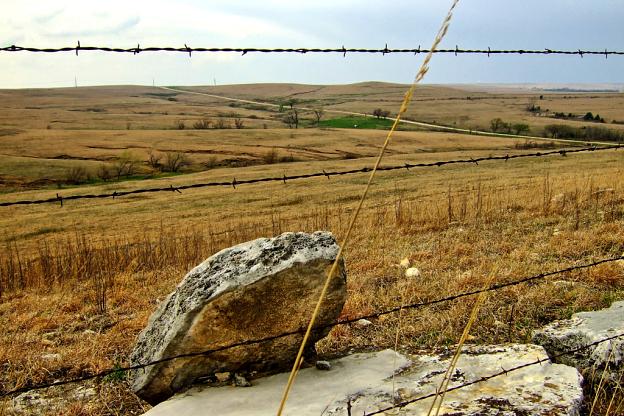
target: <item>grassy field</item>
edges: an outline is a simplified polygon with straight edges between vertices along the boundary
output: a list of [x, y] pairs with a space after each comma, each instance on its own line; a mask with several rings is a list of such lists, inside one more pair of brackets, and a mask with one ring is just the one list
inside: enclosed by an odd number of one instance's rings
[[[141, 195], [112, 199], [0, 208], [0, 327], [0, 391], [75, 376], [125, 364], [135, 338], [160, 300], [175, 287], [187, 270], [220, 249], [258, 237], [270, 237], [283, 232], [328, 229], [341, 238], [367, 179], [365, 175], [324, 178]], [[386, 133], [387, 124], [375, 118], [336, 117], [329, 109], [372, 113], [373, 109], [396, 110], [405, 87], [391, 84], [368, 83], [343, 86], [312, 86], [276, 84], [183, 88], [207, 93], [283, 105], [282, 109], [144, 87], [109, 87], [45, 90], [0, 91], [0, 176], [4, 201], [127, 190], [138, 188], [349, 169], [371, 166]], [[624, 253], [624, 154], [621, 150], [494, 162], [483, 162], [378, 173], [346, 254], [349, 296], [341, 317], [353, 317], [404, 303], [429, 300], [482, 287], [493, 267], [500, 282]], [[601, 308], [624, 296], [624, 265], [621, 261], [505, 289], [487, 298], [473, 330], [473, 343], [530, 342], [532, 329], [578, 311]], [[527, 122], [536, 134], [546, 123], [584, 124], [578, 121], [548, 119], [527, 114], [525, 107], [531, 100], [544, 101], [552, 111], [597, 112], [608, 118], [609, 128], [622, 128], [610, 121], [624, 119], [621, 94], [544, 93], [523, 91], [503, 92], [426, 85], [418, 91], [408, 117], [417, 120], [486, 128], [492, 118]], [[516, 139], [411, 130], [397, 132], [381, 165], [428, 162], [493, 155], [519, 154], [547, 144]], [[455, 344], [464, 327], [474, 298], [402, 313], [399, 349], [406, 352]], [[139, 414], [149, 407], [132, 394], [121, 376], [85, 384], [95, 392], [88, 400], [74, 399], [77, 385], [41, 392], [47, 399], [63, 398], [61, 414], [106, 415]], [[320, 345], [321, 353], [329, 356], [360, 349], [394, 346], [398, 317], [390, 314], [367, 327], [337, 326]], [[320, 127], [313, 127], [314, 114], [301, 111], [301, 128], [289, 130], [282, 121], [294, 97], [296, 106], [325, 108]], [[593, 391], [589, 383], [587, 403], [599, 396], [600, 414], [618, 414], [607, 407], [613, 394], [617, 405], [624, 406], [621, 386]], [[105, 166], [112, 171], [131, 161], [135, 171], [103, 179], [97, 173]], [[161, 167], [167, 158], [181, 153], [187, 162], [173, 173]], [[405, 257], [422, 272], [419, 278], [406, 278], [398, 264]], [[82, 181], [69, 180], [77, 167], [86, 172]], [[5, 399], [0, 414], [11, 414]], [[150, 156], [160, 156], [159, 164], [150, 164]]]
[[326, 120], [322, 120], [318, 123], [320, 127], [346, 128], [369, 129], [390, 129], [393, 123], [389, 120], [385, 119], [370, 117], [367, 118], [363, 117], [342, 117], [340, 118], [335, 118]]

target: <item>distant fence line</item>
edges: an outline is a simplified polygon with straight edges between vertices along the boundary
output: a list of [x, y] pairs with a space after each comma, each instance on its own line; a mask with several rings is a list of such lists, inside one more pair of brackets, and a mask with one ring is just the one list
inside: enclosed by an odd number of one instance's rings
[[[179, 193], [183, 190], [213, 187], [231, 187], [235, 189], [237, 185], [273, 182], [285, 182], [294, 180], [325, 177], [329, 179], [333, 176], [340, 176], [371, 172], [373, 168], [367, 167], [338, 171], [324, 171], [293, 175], [287, 175], [238, 180], [234, 177], [232, 181], [223, 181], [196, 183], [175, 186], [171, 184], [167, 186], [137, 189], [128, 191], [115, 191], [111, 193], [91, 194], [84, 194], [64, 196], [57, 193], [55, 197], [44, 199], [11, 201], [7, 202], [0, 202], [0, 207], [23, 205], [31, 205], [51, 203], [58, 203], [62, 206], [65, 201], [85, 199], [99, 199], [120, 197], [130, 195], [162, 192]], [[406, 163], [398, 165], [384, 166], [379, 167], [377, 171], [389, 171], [425, 167], [432, 167], [456, 164], [474, 164], [478, 166], [479, 162], [486, 161], [505, 161], [523, 158], [533, 158], [557, 155], [565, 156], [569, 154], [619, 149], [624, 147], [621, 143], [609, 146], [598, 147], [594, 146], [574, 149], [560, 149], [551, 151], [515, 154], [511, 155], [507, 154], [499, 156], [488, 156], [465, 159], [459, 159], [418, 163]]]

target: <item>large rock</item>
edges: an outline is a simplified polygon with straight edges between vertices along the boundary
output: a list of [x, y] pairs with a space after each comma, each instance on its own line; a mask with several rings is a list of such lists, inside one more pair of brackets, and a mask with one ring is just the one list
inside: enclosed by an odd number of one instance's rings
[[[543, 346], [552, 357], [565, 352], [577, 349], [595, 342], [619, 335], [624, 333], [624, 301], [612, 303], [611, 308], [590, 312], [583, 312], [574, 314], [571, 319], [556, 321], [535, 332], [533, 339], [535, 343]], [[601, 371], [606, 369], [608, 364], [608, 375], [615, 378], [618, 372], [624, 365], [624, 337], [620, 337], [577, 352], [556, 358], [556, 361], [573, 366], [581, 370]]]
[[[226, 249], [212, 256], [189, 272], [175, 290], [160, 304], [139, 336], [131, 357], [132, 364], [140, 364], [182, 354], [208, 350], [248, 340], [265, 338], [306, 327], [319, 296], [327, 275], [339, 249], [333, 236], [327, 232], [310, 233], [286, 233], [271, 239], [262, 238]], [[303, 336], [297, 334], [261, 343], [237, 347], [212, 354], [172, 360], [134, 371], [131, 375], [133, 389], [141, 397], [153, 404], [161, 401], [191, 384], [200, 377], [220, 372], [238, 372], [266, 374], [288, 369], [292, 365]], [[346, 278], [343, 260], [332, 281], [317, 320], [318, 326], [332, 323], [339, 315], [346, 299]], [[312, 332], [310, 345], [330, 332], [327, 328]]]
[[[451, 354], [426, 354], [407, 358], [390, 350], [375, 353], [356, 354], [331, 362], [331, 371], [320, 371], [313, 367], [300, 371], [286, 406], [285, 415], [301, 416], [362, 415], [393, 406], [395, 402], [409, 401], [435, 392], [448, 365]], [[530, 366], [493, 379], [447, 393], [440, 415], [455, 416], [494, 415], [507, 416], [517, 415], [578, 416], [582, 400], [581, 377], [574, 368], [546, 361], [539, 365]], [[214, 388], [198, 387], [176, 396], [150, 410], [145, 416], [200, 416], [208, 413], [223, 416], [274, 415], [289, 374], [284, 373], [256, 380], [251, 388], [222, 387]], [[449, 387], [460, 385], [500, 372], [502, 368], [512, 368], [547, 356], [543, 348], [535, 345], [507, 345], [503, 346], [465, 347]], [[426, 415], [433, 399], [429, 398], [382, 414], [389, 415], [397, 414], [419, 416]]]

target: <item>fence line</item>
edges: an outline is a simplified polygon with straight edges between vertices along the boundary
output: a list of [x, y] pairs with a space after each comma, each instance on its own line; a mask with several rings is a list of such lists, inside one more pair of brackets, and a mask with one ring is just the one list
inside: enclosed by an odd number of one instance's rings
[[[502, 368], [500, 372], [481, 377], [475, 380], [468, 382], [446, 389], [446, 392], [454, 391], [496, 378], [507, 374], [519, 370], [546, 362], [555, 362], [555, 360], [564, 356], [572, 355], [601, 344], [607, 342], [624, 337], [624, 333], [612, 336], [584, 345], [571, 350], [564, 351], [545, 358], [539, 359], [507, 369]], [[401, 402], [395, 405], [391, 406], [369, 413], [365, 413], [364, 416], [369, 416], [381, 414], [389, 411], [393, 409], [402, 408], [408, 405], [437, 396], [440, 392], [434, 392], [429, 394]]]
[[[31, 205], [50, 203], [59, 203], [63, 206], [64, 201], [87, 199], [94, 199], [113, 198], [136, 194], [141, 194], [161, 192], [181, 193], [182, 190], [212, 187], [231, 187], [235, 189], [237, 185], [273, 182], [284, 182], [294, 180], [325, 177], [329, 180], [333, 176], [340, 176], [371, 172], [373, 168], [367, 167], [340, 171], [324, 171], [305, 174], [277, 176], [238, 180], [234, 177], [232, 181], [224, 181], [197, 183], [177, 186], [172, 185], [160, 187], [146, 188], [108, 193], [63, 196], [57, 193], [56, 197], [34, 200], [21, 200], [9, 202], [0, 202], [0, 206]], [[382, 166], [376, 170], [381, 171], [390, 171], [414, 168], [440, 166], [456, 164], [474, 164], [478, 166], [478, 162], [487, 161], [507, 161], [512, 159], [541, 157], [553, 155], [565, 156], [568, 154], [619, 149], [624, 147], [622, 144], [600, 147], [589, 147], [574, 149], [562, 149], [544, 152], [525, 153], [512, 155], [479, 157], [466, 159], [459, 159], [419, 163], [405, 163], [400, 165]]]
[[[446, 297], [424, 302], [418, 302], [396, 306], [391, 308], [351, 318], [339, 320], [334, 323], [314, 326], [314, 330], [330, 328], [339, 325], [344, 325], [354, 323], [362, 319], [372, 319], [398, 312], [402, 310], [417, 309], [451, 301], [486, 292], [498, 290], [545, 278], [554, 275], [585, 269], [612, 262], [624, 260], [624, 255], [615, 257], [605, 258], [596, 261], [553, 271], [545, 272], [504, 283], [495, 284], [485, 288], [461, 293]], [[148, 367], [179, 359], [204, 356], [238, 347], [258, 344], [279, 339], [289, 336], [305, 333], [305, 327], [267, 337], [242, 341], [211, 349], [168, 357], [153, 361], [125, 367], [115, 367], [98, 372], [91, 375], [47, 383], [42, 383], [27, 387], [23, 387], [0, 393], [0, 398], [35, 390], [81, 382]]]
[[410, 54], [417, 55], [421, 53], [450, 54], [457, 56], [461, 54], [496, 55], [576, 55], [582, 57], [586, 55], [595, 55], [607, 57], [611, 55], [624, 55], [624, 51], [603, 49], [605, 50], [592, 49], [594, 50], [573, 49], [563, 50], [546, 48], [542, 49], [490, 49], [463, 49], [456, 45], [454, 49], [438, 49], [432, 50], [419, 48], [389, 48], [387, 44], [382, 48], [347, 48], [343, 45], [339, 48], [272, 48], [218, 47], [191, 47], [186, 44], [182, 47], [152, 46], [143, 48], [138, 43], [136, 47], [127, 48], [100, 46], [82, 46], [79, 40], [75, 46], [44, 48], [12, 45], [0, 48], [0, 52], [22, 52], [45, 53], [72, 52], [78, 55], [80, 51], [93, 51], [119, 53], [130, 53], [134, 55], [144, 52], [174, 52], [188, 54], [190, 58], [193, 52], [198, 53], [240, 53], [244, 56], [249, 53], [274, 53], [317, 54], [321, 53], [342, 54], [345, 58], [347, 53], [362, 54]]

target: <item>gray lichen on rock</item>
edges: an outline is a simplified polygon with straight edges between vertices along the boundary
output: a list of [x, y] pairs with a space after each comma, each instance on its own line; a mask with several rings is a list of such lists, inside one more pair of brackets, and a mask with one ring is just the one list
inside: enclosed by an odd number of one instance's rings
[[[140, 335], [131, 356], [131, 363], [138, 364], [159, 360], [168, 357], [213, 349], [248, 340], [261, 339], [304, 328], [310, 317], [330, 267], [337, 255], [339, 249], [334, 237], [328, 232], [310, 233], [285, 233], [272, 239], [262, 238], [220, 251], [190, 271], [176, 288], [159, 306]], [[132, 372], [132, 381], [135, 392], [151, 403], [159, 402], [191, 384], [195, 379], [217, 372], [238, 372], [253, 371], [264, 374], [280, 371], [291, 365], [302, 337], [301, 333], [258, 344], [237, 347], [207, 355], [172, 360]], [[317, 322], [319, 326], [332, 323], [340, 313], [346, 299], [346, 279], [344, 263], [341, 259], [338, 271], [332, 280]], [[328, 334], [329, 328], [313, 332], [309, 345]]]

